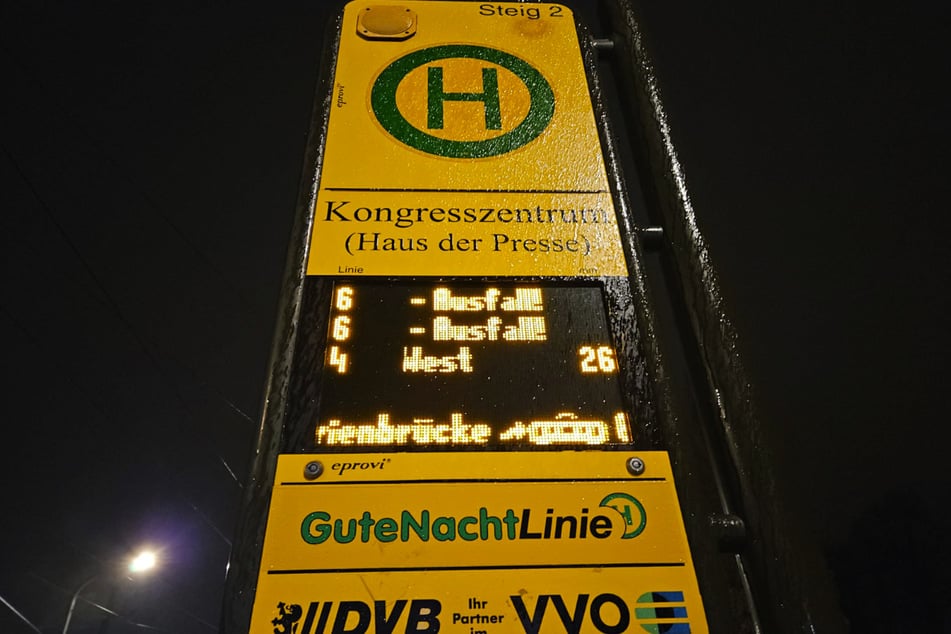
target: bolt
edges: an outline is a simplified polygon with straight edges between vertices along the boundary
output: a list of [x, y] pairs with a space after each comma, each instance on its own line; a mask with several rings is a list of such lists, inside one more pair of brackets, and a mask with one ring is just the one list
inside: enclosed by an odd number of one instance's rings
[[643, 460], [638, 457], [630, 457], [626, 462], [626, 468], [632, 475], [637, 476], [641, 475], [644, 473], [646, 466]]
[[637, 232], [646, 248], [656, 250], [662, 248], [664, 245], [664, 236], [665, 238], [663, 227], [659, 226], [645, 226], [638, 228]]
[[614, 50], [614, 41], [609, 38], [592, 38], [591, 43], [594, 49], [599, 52], [606, 52]]
[[319, 478], [323, 471], [323, 466], [321, 462], [317, 461], [311, 461], [304, 466], [304, 478], [308, 480], [313, 480]]
[[741, 517], [731, 514], [713, 514], [708, 517], [711, 526], [715, 531], [721, 552], [740, 553], [747, 544], [747, 534], [745, 523]]

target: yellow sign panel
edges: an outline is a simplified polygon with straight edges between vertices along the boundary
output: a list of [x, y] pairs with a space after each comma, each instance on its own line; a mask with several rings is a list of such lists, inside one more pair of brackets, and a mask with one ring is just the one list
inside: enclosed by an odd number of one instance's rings
[[[706, 633], [707, 627], [666, 452], [639, 453], [647, 468], [642, 476], [633, 476], [625, 469], [626, 454], [610, 452], [506, 452], [502, 453], [427, 453], [286, 455], [279, 458], [250, 633], [357, 634], [373, 631], [423, 632], [612, 633], [627, 631]], [[321, 476], [309, 480], [305, 473], [312, 462], [321, 462]]]
[[310, 275], [627, 275], [618, 228], [572, 14], [565, 6], [550, 4], [430, 2], [383, 3], [371, 0], [352, 2], [345, 8], [323, 164], [317, 197], [308, 269]]

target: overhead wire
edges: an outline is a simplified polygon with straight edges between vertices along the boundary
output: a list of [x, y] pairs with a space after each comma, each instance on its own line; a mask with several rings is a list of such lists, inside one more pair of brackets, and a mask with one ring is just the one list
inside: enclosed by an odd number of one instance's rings
[[[105, 286], [45, 201], [34, 186], [31, 180], [5, 145], [0, 144], [0, 149], [14, 168], [37, 203], [57, 230], [71, 252], [77, 259], [86, 273], [104, 297], [107, 306], [114, 316], [125, 328], [140, 347], [185, 411], [192, 414], [184, 398], [176, 385], [167, 375], [149, 345], [121, 309], [113, 296]], [[235, 483], [242, 489], [242, 484], [233, 470], [221, 454], [206, 444], [205, 446], [213, 453]], [[232, 409], [241, 409], [229, 403]], [[246, 414], [244, 419], [251, 420]]]
[[[83, 396], [98, 414], [115, 425], [118, 424], [114, 417], [108, 412], [102, 403], [76, 382], [68, 372], [63, 372], [65, 379], [79, 394]], [[57, 357], [49, 353], [31, 331], [9, 311], [7, 307], [0, 303], [0, 313], [4, 314], [24, 335], [30, 343], [45, 353], [45, 357], [54, 359]], [[178, 488], [175, 493], [204, 520], [203, 521], [231, 548], [231, 542], [206, 514], [200, 511], [195, 503], [182, 493]], [[154, 460], [158, 466], [163, 467], [168, 466], [149, 453], [144, 455]]]
[[[57, 112], [66, 114], [66, 118], [70, 120], [71, 129], [81, 133], [87, 142], [109, 166], [113, 173], [119, 176], [145, 204], [145, 208], [165, 223], [224, 285], [230, 294], [237, 298], [246, 310], [250, 310], [251, 303], [240, 289], [236, 287], [212, 259], [188, 237], [187, 233], [155, 204], [143, 188], [136, 184], [132, 179], [97, 141], [95, 135], [91, 134], [65, 104], [58, 102]], [[111, 298], [104, 286], [85, 261], [79, 255], [79, 251], [75, 244], [69, 239], [66, 231], [53, 215], [36, 191], [31, 182], [9, 151], [4, 148], [7, 154], [21, 178], [47, 214], [64, 237], [71, 251], [78, 256], [100, 291], [106, 293], [107, 297]], [[0, 46], [0, 50], [43, 91], [51, 102], [57, 102], [56, 93], [48, 88], [14, 55], [4, 47]], [[198, 385], [208, 388], [244, 419], [254, 425], [255, 420], [229, 399], [224, 396], [221, 391], [205, 380], [201, 380]], [[197, 375], [193, 368], [187, 368], [193, 375]], [[111, 301], [111, 307], [117, 309], [115, 302]]]
[[[4, 145], [0, 145], [3, 153], [10, 162], [34, 199], [52, 224], [93, 285], [93, 296], [119, 321], [139, 346], [182, 408], [194, 418], [194, 413], [176, 384], [168, 375], [164, 366], [155, 356], [155, 344], [148, 340], [133, 323], [62, 224], [11, 151]], [[60, 103], [56, 110], [72, 121], [71, 126], [85, 136], [89, 144], [144, 202], [147, 209], [167, 224], [172, 231], [229, 290], [247, 310], [250, 304], [241, 291], [235, 287], [216, 263], [192, 241], [181, 227], [159, 209], [151, 199], [123, 170], [119, 169], [115, 161], [80, 123], [68, 107]], [[211, 394], [242, 419], [253, 424], [255, 419], [246, 413], [241, 407], [210, 382], [202, 379], [194, 368], [177, 358], [168, 357], [181, 369], [186, 371], [192, 384]], [[69, 370], [60, 365], [60, 370], [71, 384], [92, 406], [102, 417], [114, 421], [103, 403], [74, 378]], [[230, 540], [200, 508], [179, 491], [179, 495], [188, 505], [226, 544], [231, 545]], [[11, 309], [0, 304], [0, 309], [41, 351], [45, 348], [37, 337], [19, 320]], [[55, 93], [36, 80], [36, 76], [7, 49], [0, 47], [7, 57], [25, 73], [47, 94], [51, 101], [56, 101]], [[204, 445], [214, 453], [219, 463], [237, 485], [242, 488], [242, 482], [226, 459], [217, 451], [209, 446], [206, 437]], [[1, 596], [3, 603], [36, 631], [41, 631]], [[211, 630], [216, 627], [189, 613], [195, 619]], [[130, 621], [130, 625], [152, 629], [160, 629]], [[52, 360], [58, 355], [45, 355]], [[32, 245], [26, 244], [28, 249], [33, 249]], [[199, 426], [189, 426], [194, 430]]]
[[5, 598], [0, 594], [0, 603], [2, 603], [15, 615], [29, 627], [38, 634], [43, 634], [43, 632], [22, 613]]

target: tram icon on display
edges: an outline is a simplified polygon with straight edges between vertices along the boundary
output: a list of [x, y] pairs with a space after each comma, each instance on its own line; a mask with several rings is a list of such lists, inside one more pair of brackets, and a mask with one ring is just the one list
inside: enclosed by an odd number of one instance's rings
[[[610, 443], [610, 434], [608, 424], [600, 420], [580, 420], [577, 414], [570, 412], [561, 412], [551, 420], [531, 421], [527, 425], [517, 420], [511, 427], [500, 434], [500, 440], [521, 440], [526, 439], [535, 446], [564, 445], [586, 445], [601, 446]], [[620, 442], [630, 442], [629, 426], [623, 413], [619, 412], [613, 418], [613, 425]]]

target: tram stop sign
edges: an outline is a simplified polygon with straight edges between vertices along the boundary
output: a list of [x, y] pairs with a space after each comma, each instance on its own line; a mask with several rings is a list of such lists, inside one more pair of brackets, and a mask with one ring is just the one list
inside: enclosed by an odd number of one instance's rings
[[[537, 634], [702, 633], [708, 630], [667, 453], [638, 450], [639, 413], [632, 410], [634, 377], [645, 373], [633, 316], [637, 290], [630, 286], [618, 220], [574, 18], [564, 5], [536, 3], [356, 0], [344, 8], [332, 82], [323, 97], [326, 118], [307, 208], [311, 232], [295, 342], [280, 354], [291, 357], [291, 392], [280, 423], [294, 440], [277, 459], [251, 619], [252, 634]], [[629, 468], [635, 455], [646, 468]]]
[[553, 4], [406, 2], [396, 5], [357, 1], [346, 6], [339, 50], [307, 272], [311, 275], [627, 275], [618, 229], [572, 13], [565, 7]]

